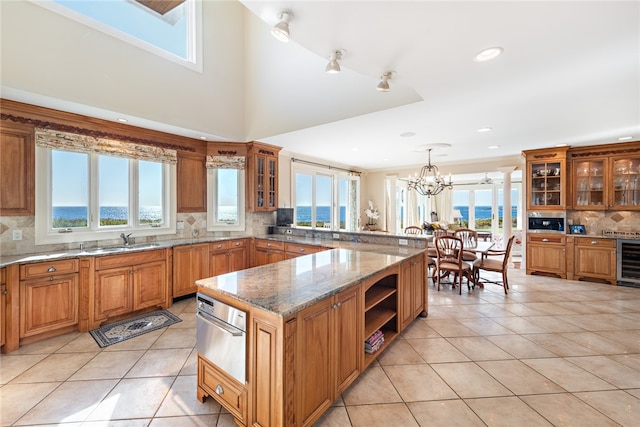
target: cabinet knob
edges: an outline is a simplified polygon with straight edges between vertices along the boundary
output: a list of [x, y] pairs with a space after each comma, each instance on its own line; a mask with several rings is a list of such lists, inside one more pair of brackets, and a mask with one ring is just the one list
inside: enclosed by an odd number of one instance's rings
[[224, 393], [224, 391], [222, 385], [218, 384], [215, 389], [215, 392], [219, 395], [223, 395]]
[[549, 239], [545, 238], [544, 239], [543, 237], [542, 242], [549, 242]]

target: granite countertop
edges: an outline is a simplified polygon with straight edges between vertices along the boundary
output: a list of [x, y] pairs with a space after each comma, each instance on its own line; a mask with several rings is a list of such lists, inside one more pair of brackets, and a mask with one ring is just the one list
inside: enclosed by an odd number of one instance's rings
[[[261, 266], [196, 281], [197, 286], [210, 290], [214, 294], [219, 293], [281, 316], [286, 317], [359, 283], [375, 274], [404, 260], [406, 256], [385, 254], [375, 251], [366, 251], [340, 248], [321, 252]], [[415, 249], [415, 253], [422, 251]]]

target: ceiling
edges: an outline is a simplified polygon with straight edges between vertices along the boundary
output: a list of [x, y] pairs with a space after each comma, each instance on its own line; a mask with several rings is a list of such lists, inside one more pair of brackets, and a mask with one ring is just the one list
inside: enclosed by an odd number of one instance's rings
[[[284, 151], [362, 170], [417, 170], [426, 160], [425, 146], [444, 142], [452, 148], [433, 151], [433, 160], [445, 173], [490, 172], [497, 170], [491, 158], [518, 158], [522, 150], [565, 144], [575, 146], [617, 142], [621, 136], [640, 140], [640, 1], [600, 1], [254, 1], [226, 2], [203, 0], [204, 67], [201, 73], [179, 67], [38, 7], [38, 2], [2, 2], [2, 97], [115, 120], [103, 111], [126, 114], [132, 124], [190, 136], [207, 134], [210, 139], [241, 141], [258, 140], [283, 147]], [[292, 11], [290, 43], [280, 43], [268, 33], [283, 8]], [[323, 72], [332, 50], [346, 49], [339, 75]], [[504, 53], [490, 62], [476, 62], [473, 57], [484, 48], [502, 46]], [[375, 88], [382, 72], [394, 70], [390, 92], [380, 93]], [[218, 66], [222, 64], [240, 64], [243, 70]], [[489, 133], [476, 131], [491, 126]], [[56, 62], [56, 67], [40, 66]], [[31, 30], [25, 33], [26, 20]]]
[[[276, 24], [279, 10], [289, 9], [294, 15], [290, 23], [291, 43], [314, 53], [323, 60], [319, 66], [323, 71], [331, 50], [345, 49], [347, 53], [340, 62], [343, 72], [328, 76], [336, 82], [358, 75], [376, 97], [392, 97], [398, 91], [402, 99], [394, 99], [395, 106], [372, 112], [361, 111], [356, 104], [340, 120], [272, 135], [257, 135], [261, 140], [281, 146], [288, 150], [371, 170], [404, 167], [426, 162], [425, 144], [450, 143], [451, 149], [433, 153], [436, 162], [478, 162], [491, 157], [519, 155], [523, 149], [551, 147], [557, 144], [584, 145], [617, 142], [620, 137], [640, 138], [640, 2], [446, 1], [351, 1], [241, 1], [245, 6], [270, 26]], [[319, 107], [301, 91], [299, 96], [292, 94], [284, 100], [300, 114], [313, 114]], [[484, 48], [502, 46], [504, 53], [490, 62], [476, 62], [473, 57]], [[390, 93], [375, 92], [378, 77], [387, 70], [395, 70]], [[293, 51], [287, 61], [274, 61], [273, 67], [300, 67]], [[328, 77], [317, 74], [301, 76], [308, 85], [323, 84]], [[272, 44], [274, 59], [280, 47]], [[477, 132], [483, 127], [492, 127], [490, 132]], [[416, 134], [412, 137], [401, 137], [407, 132]]]

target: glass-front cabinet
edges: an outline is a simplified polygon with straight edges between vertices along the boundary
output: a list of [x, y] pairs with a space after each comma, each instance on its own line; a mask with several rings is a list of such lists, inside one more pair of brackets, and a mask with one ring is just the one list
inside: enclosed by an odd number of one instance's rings
[[573, 193], [574, 197], [573, 204], [575, 209], [602, 210], [606, 209], [607, 205], [607, 174], [608, 170], [607, 165], [607, 159], [603, 158], [599, 159], [591, 159], [583, 161], [573, 161]]
[[566, 148], [558, 148], [560, 149], [540, 150], [532, 150], [524, 152], [527, 162], [528, 186], [527, 207], [529, 211], [562, 210], [566, 208]]
[[616, 209], [627, 210], [640, 210], [640, 153], [637, 157], [611, 158], [612, 194], [611, 207]]
[[247, 210], [252, 212], [263, 211], [276, 211], [278, 204], [277, 190], [278, 180], [277, 176], [278, 166], [278, 158], [280, 147], [254, 142], [248, 143], [247, 186]]

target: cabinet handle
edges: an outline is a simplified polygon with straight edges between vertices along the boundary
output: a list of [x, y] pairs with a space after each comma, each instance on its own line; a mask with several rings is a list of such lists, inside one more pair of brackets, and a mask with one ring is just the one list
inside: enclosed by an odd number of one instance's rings
[[57, 269], [53, 266], [52, 266], [48, 268], [47, 271], [48, 272], [55, 272], [56, 270]]
[[219, 395], [223, 395], [224, 393], [224, 391], [222, 385], [218, 384], [215, 389], [215, 392]]
[[544, 239], [543, 237], [542, 242], [549, 242], [549, 239], [545, 238]]
[[220, 244], [218, 244], [217, 247], [219, 249], [223, 246]]
[[591, 241], [592, 246], [593, 245], [596, 245], [600, 242], [596, 241]]
[[299, 248], [300, 253], [301, 252], [304, 252], [305, 250], [305, 248]]

